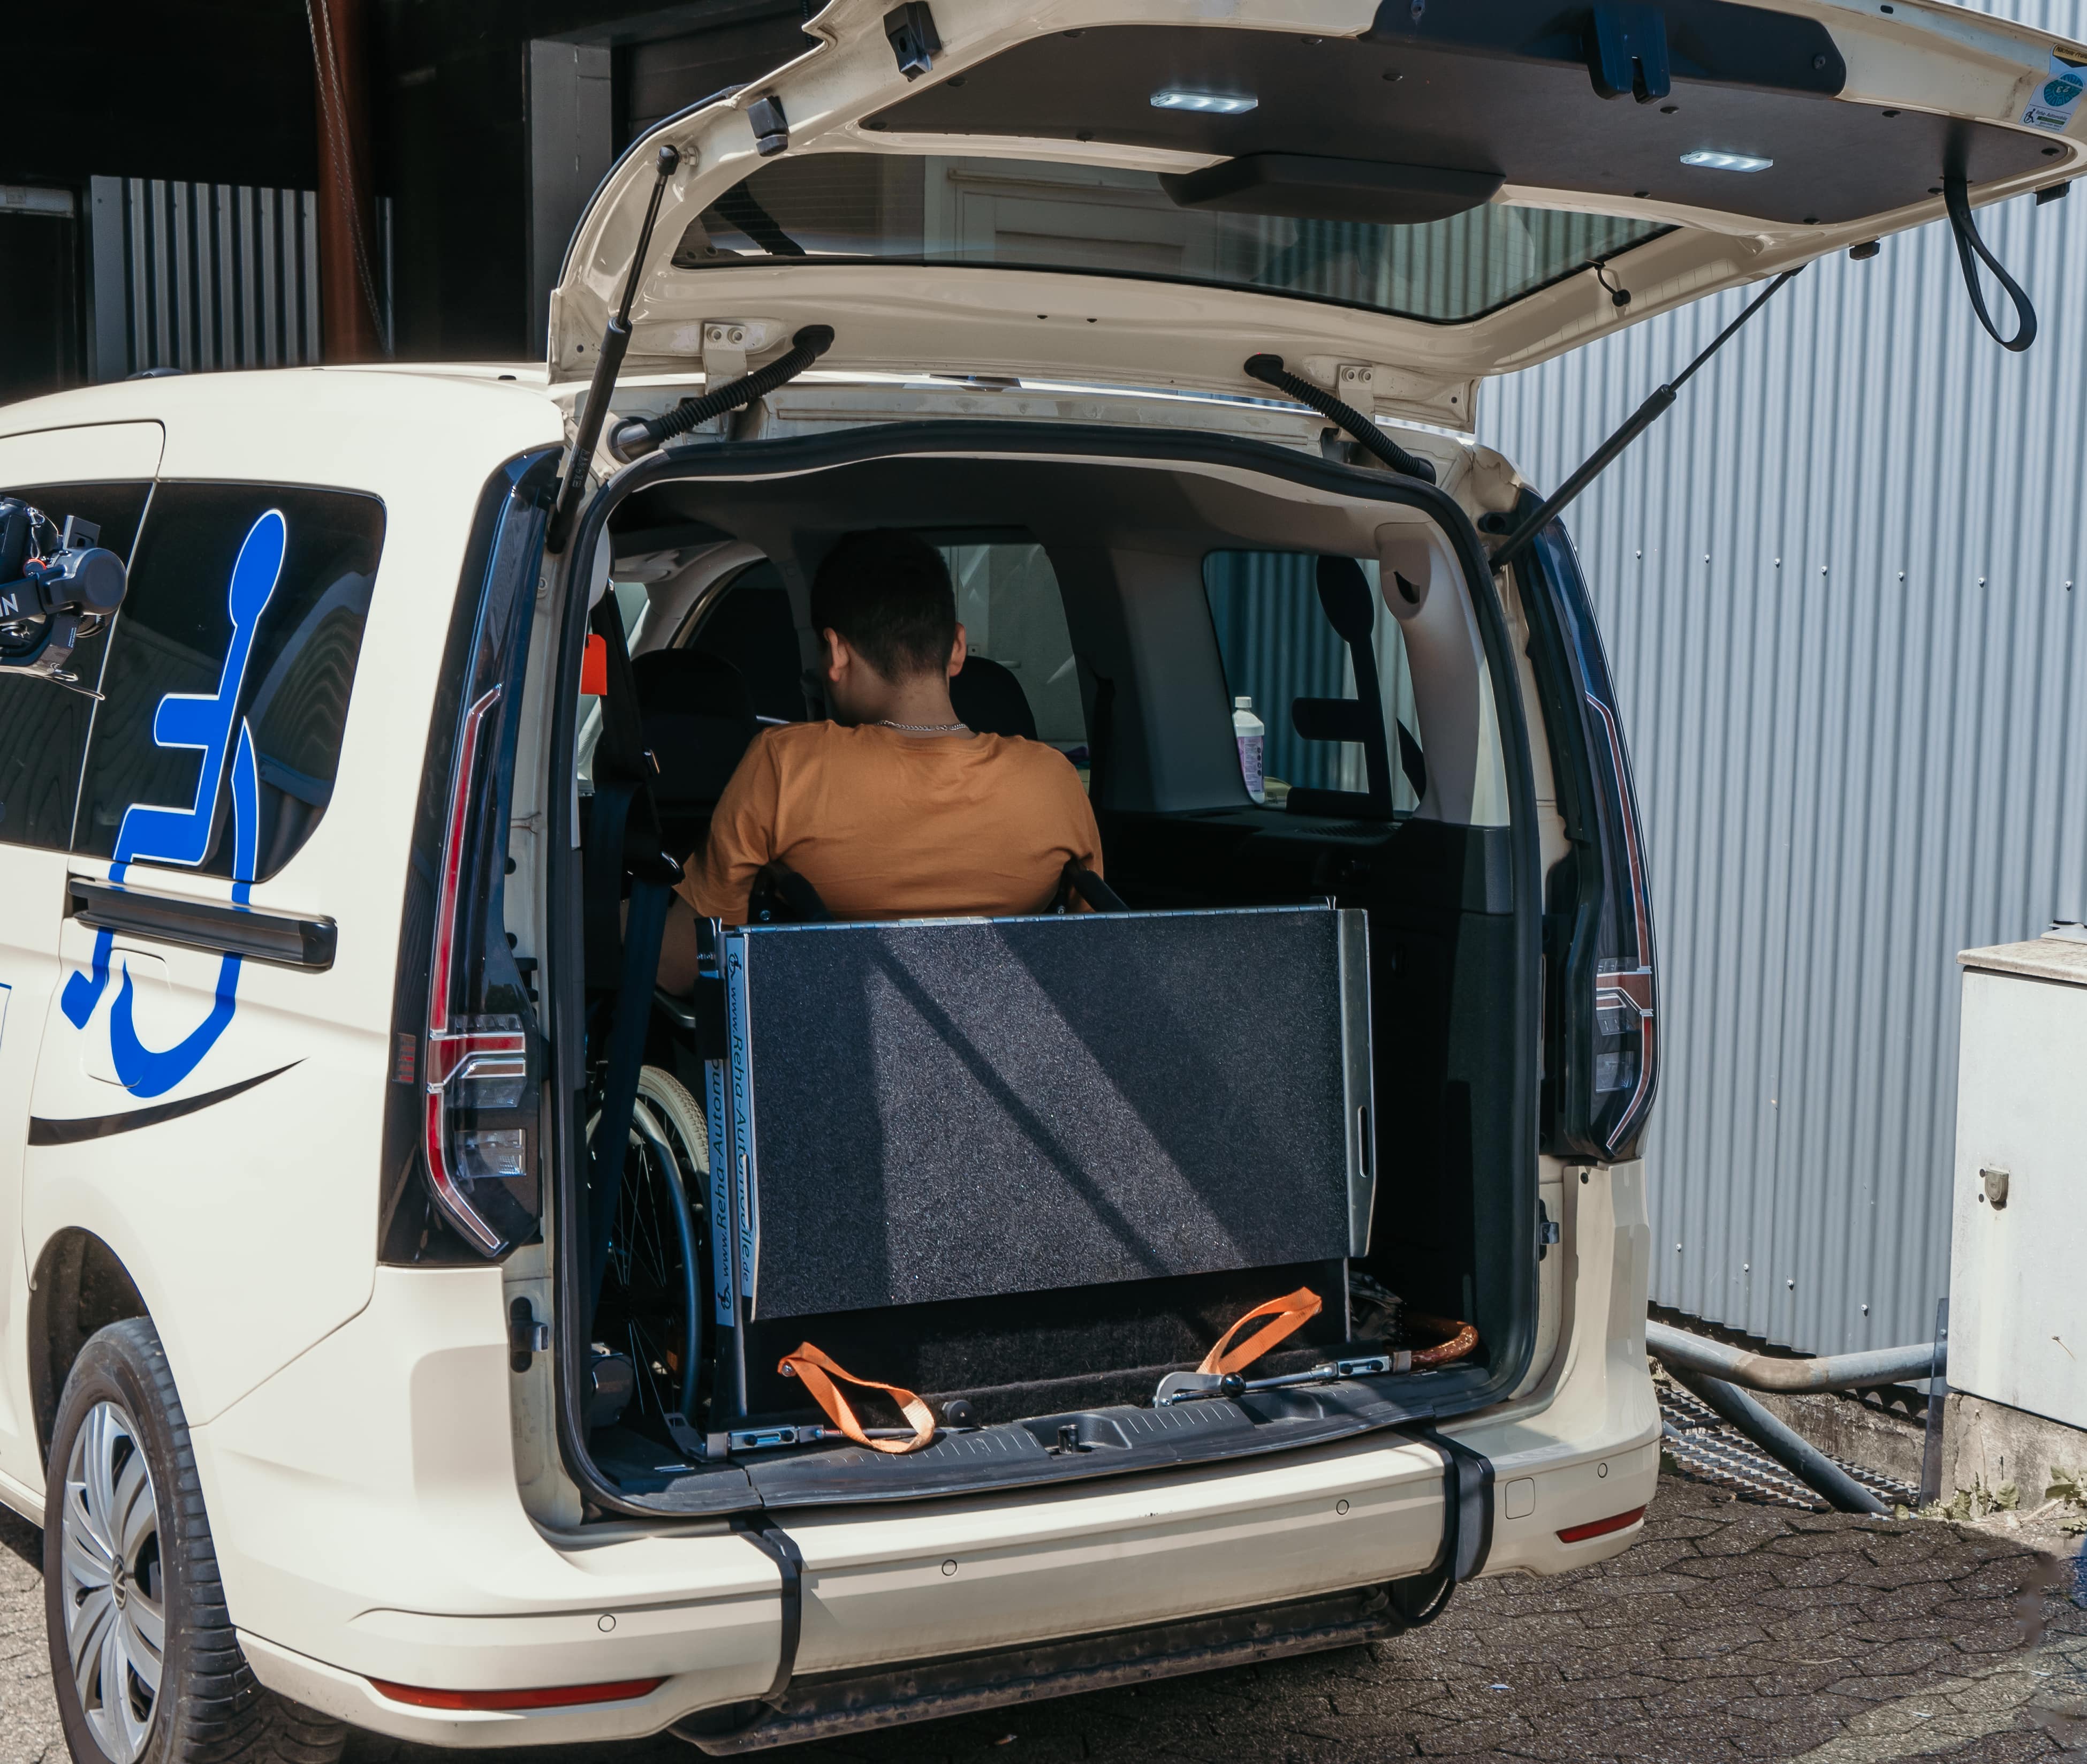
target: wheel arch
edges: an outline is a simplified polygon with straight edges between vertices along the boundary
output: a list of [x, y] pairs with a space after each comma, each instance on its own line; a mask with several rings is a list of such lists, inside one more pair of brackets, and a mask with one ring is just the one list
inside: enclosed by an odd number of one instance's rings
[[134, 1274], [117, 1250], [95, 1233], [75, 1225], [54, 1232], [36, 1257], [32, 1280], [27, 1334], [31, 1390], [39, 1457], [47, 1462], [60, 1403], [70, 1370], [88, 1340], [100, 1329], [127, 1318], [152, 1317]]

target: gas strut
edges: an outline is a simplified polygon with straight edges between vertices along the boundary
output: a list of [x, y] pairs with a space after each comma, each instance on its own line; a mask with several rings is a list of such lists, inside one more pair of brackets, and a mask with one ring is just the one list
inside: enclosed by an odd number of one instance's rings
[[588, 468], [607, 416], [608, 401], [630, 338], [630, 312], [665, 189], [681, 159], [679, 151], [671, 144], [662, 144], [658, 151], [655, 183], [629, 267], [618, 309], [606, 324], [587, 397], [548, 530], [546, 545], [550, 553], [561, 553], [571, 534], [587, 481]]
[[1615, 432], [1568, 477], [1565, 483], [1520, 524], [1491, 553], [1491, 566], [1497, 572], [1515, 562], [1536, 536], [1633, 442], [1675, 404], [1679, 390], [1762, 306], [1807, 266], [1801, 265], [1778, 275], [1673, 380], [1659, 387]]

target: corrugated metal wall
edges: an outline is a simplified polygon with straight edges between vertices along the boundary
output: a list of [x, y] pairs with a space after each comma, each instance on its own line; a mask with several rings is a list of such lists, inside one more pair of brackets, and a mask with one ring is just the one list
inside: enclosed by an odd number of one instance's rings
[[[2027, 198], [1980, 214], [1982, 230], [2034, 297], [2045, 329], [2026, 356], [2005, 354], [1976, 326], [1944, 226], [1891, 238], [1872, 262], [1821, 261], [1782, 294], [1683, 395], [1683, 401], [1568, 513], [1613, 660], [1652, 856], [1667, 1049], [1650, 1155], [1657, 1301], [1804, 1350], [1825, 1352], [1927, 1339], [1947, 1280], [1959, 989], [1957, 950], [2040, 933], [2052, 918], [2087, 918], [2087, 557], [2081, 549], [2087, 403], [2087, 192], [2038, 208]], [[1480, 431], [1543, 489], [1554, 485], [1738, 310], [1735, 293], [1485, 388]], [[2087, 7], [2031, 2], [1992, 9], [2076, 36]]]
[[[309, 191], [96, 177], [91, 191], [93, 379], [106, 381], [160, 366], [190, 371], [302, 365], [322, 359], [315, 193]], [[388, 334], [391, 291], [390, 202], [378, 203], [380, 322]]]

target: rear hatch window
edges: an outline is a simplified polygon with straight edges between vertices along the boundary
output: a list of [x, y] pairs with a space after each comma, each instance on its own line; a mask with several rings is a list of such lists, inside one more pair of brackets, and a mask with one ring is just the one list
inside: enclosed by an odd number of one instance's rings
[[1655, 221], [1491, 203], [1432, 223], [1392, 224], [1184, 209], [1171, 198], [1156, 172], [1042, 160], [927, 156], [913, 159], [825, 154], [770, 164], [727, 191], [685, 229], [671, 260], [678, 269], [736, 268], [764, 261], [808, 267], [845, 262], [1037, 269], [1198, 284], [1293, 296], [1438, 322], [1462, 322], [1487, 313], [1667, 230]]

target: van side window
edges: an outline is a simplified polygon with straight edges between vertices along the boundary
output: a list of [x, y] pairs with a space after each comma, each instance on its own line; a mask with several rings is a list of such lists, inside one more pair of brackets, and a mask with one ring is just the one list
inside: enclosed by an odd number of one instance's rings
[[806, 716], [806, 703], [799, 637], [787, 588], [774, 562], [765, 558], [743, 569], [704, 619], [691, 647], [722, 658], [736, 668], [747, 686], [758, 716], [780, 722], [802, 721]]
[[[52, 681], [0, 668], [0, 843], [63, 850], [69, 848], [94, 703], [86, 690], [74, 690]], [[0, 488], [0, 495], [27, 501], [61, 525], [73, 515], [100, 526], [99, 545], [128, 560], [132, 552], [152, 486], [146, 482]], [[93, 687], [103, 668], [108, 637], [106, 632], [81, 640], [74, 649], [71, 667], [83, 689]]]
[[[170, 694], [223, 704], [233, 741], [242, 722], [252, 733], [258, 784], [254, 880], [265, 880], [288, 861], [315, 828], [330, 800], [382, 542], [385, 515], [374, 498], [262, 485], [161, 484], [111, 640], [75, 832], [75, 849], [93, 856], [113, 856], [121, 824], [133, 805], [195, 809], [206, 749], [156, 740], [156, 720]], [[233, 875], [235, 844], [229, 752], [222, 743], [215, 808], [196, 856], [138, 851], [139, 861], [177, 862], [220, 877]]]
[[958, 621], [965, 626], [970, 656], [1006, 671], [1034, 718], [1036, 739], [1065, 751], [1078, 767], [1086, 765], [1086, 730], [1079, 679], [1060, 587], [1044, 546], [1032, 541], [1002, 540], [985, 543], [946, 543], [937, 545], [950, 570]]
[[[1323, 610], [1316, 589], [1317, 557], [1312, 553], [1227, 551], [1210, 553], [1204, 562], [1204, 583], [1231, 698], [1251, 698], [1253, 711], [1265, 725], [1264, 761], [1267, 803], [1280, 807], [1292, 787], [1355, 792], [1366, 788], [1364, 751], [1359, 742], [1308, 740], [1297, 733], [1291, 707], [1300, 698], [1354, 698], [1355, 673], [1348, 652]], [[1399, 625], [1376, 598], [1378, 565], [1369, 559], [1362, 562], [1376, 608], [1373, 646], [1389, 729], [1393, 809], [1401, 814], [1417, 806], [1418, 795], [1400, 751], [1406, 743], [1417, 765], [1416, 717], [1411, 682]]]

